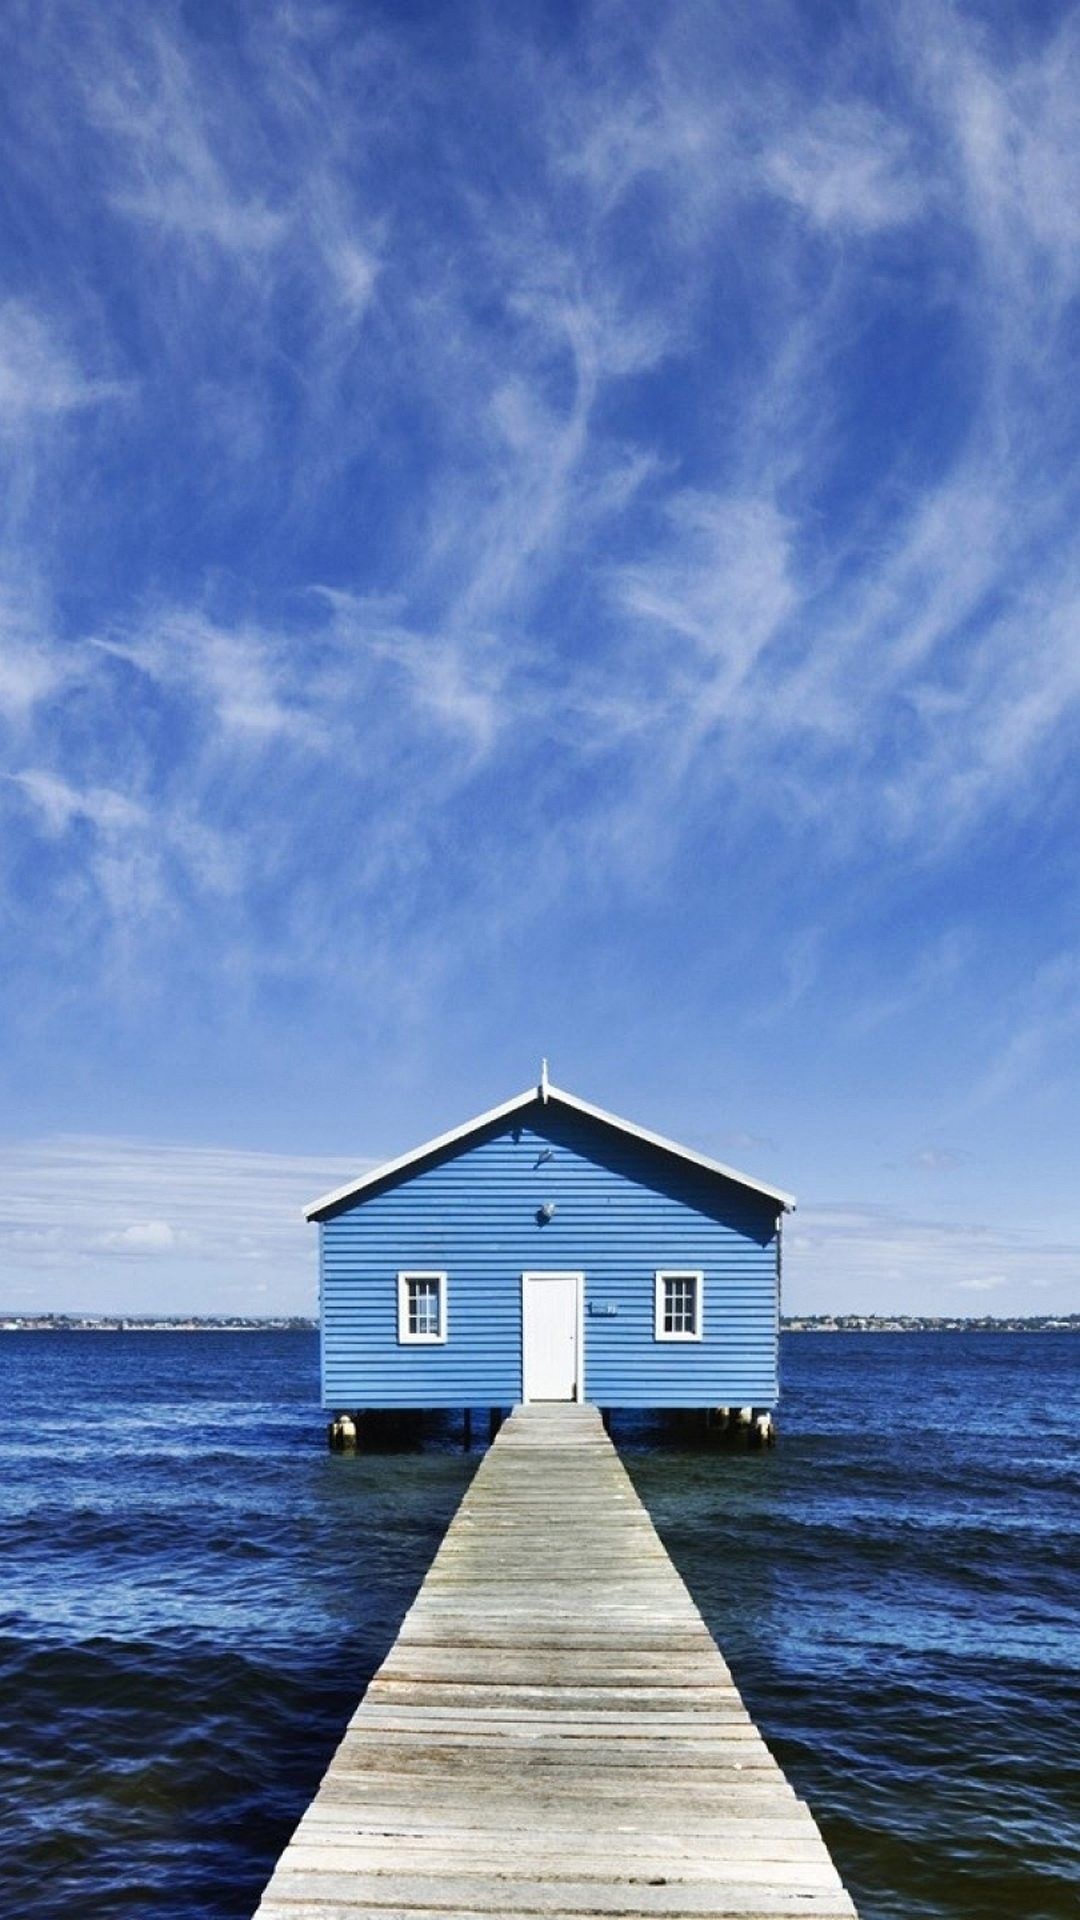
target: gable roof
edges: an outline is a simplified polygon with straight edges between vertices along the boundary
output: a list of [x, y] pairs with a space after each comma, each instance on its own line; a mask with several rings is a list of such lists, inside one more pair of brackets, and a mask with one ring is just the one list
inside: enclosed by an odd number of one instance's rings
[[356, 1198], [392, 1176], [466, 1139], [492, 1124], [537, 1103], [556, 1105], [589, 1117], [621, 1133], [775, 1201], [781, 1209], [792, 1210], [796, 1204], [794, 1196], [767, 1183], [752, 1178], [723, 1163], [623, 1119], [576, 1096], [550, 1085], [544, 1076], [540, 1084], [408, 1152], [374, 1168], [352, 1182], [325, 1195], [304, 1209], [305, 1220], [318, 1220], [343, 1203]]

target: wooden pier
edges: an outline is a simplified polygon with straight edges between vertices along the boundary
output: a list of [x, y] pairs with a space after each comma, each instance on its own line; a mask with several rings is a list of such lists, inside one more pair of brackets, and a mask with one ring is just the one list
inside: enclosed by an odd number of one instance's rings
[[452, 1920], [664, 1916], [740, 1916], [740, 1920], [806, 1914], [817, 1920], [849, 1920], [856, 1914], [808, 1809], [794, 1794], [753, 1724], [717, 1649], [591, 1407], [530, 1405], [514, 1412], [478, 1469], [391, 1652], [371, 1684], [264, 1894], [256, 1920]]

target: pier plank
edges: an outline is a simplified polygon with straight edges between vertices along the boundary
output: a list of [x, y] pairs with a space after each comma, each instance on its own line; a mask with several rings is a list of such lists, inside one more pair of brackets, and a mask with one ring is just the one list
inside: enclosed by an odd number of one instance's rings
[[531, 1405], [515, 1411], [486, 1455], [385, 1661], [353, 1717], [315, 1798], [278, 1863], [255, 1920], [513, 1920], [617, 1915], [618, 1920], [771, 1920], [802, 1913], [816, 1920], [854, 1920], [855, 1912], [811, 1815], [787, 1782], [742, 1703], [731, 1675], [636, 1495], [594, 1408]]

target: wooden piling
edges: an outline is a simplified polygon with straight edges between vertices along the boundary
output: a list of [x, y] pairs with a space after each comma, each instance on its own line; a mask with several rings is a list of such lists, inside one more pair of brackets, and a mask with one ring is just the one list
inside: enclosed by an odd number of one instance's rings
[[332, 1452], [356, 1452], [360, 1444], [360, 1415], [347, 1412], [343, 1412], [336, 1415], [328, 1427], [328, 1444]]

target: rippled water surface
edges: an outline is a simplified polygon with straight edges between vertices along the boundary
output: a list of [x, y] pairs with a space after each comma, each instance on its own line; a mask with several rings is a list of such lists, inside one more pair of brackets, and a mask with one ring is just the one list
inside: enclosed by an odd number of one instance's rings
[[[348, 1460], [326, 1455], [312, 1335], [0, 1335], [0, 1827], [5, 1835], [0, 1911], [6, 1916], [211, 1920], [248, 1913], [423, 1573], [474, 1466], [446, 1428], [416, 1446]], [[623, 1457], [782, 1764], [813, 1806], [865, 1920], [1075, 1920], [1080, 1882], [1080, 1580], [1076, 1464], [1080, 1343], [1074, 1336], [802, 1336], [786, 1337], [782, 1444], [770, 1454], [728, 1454], [641, 1421], [615, 1424]]]

